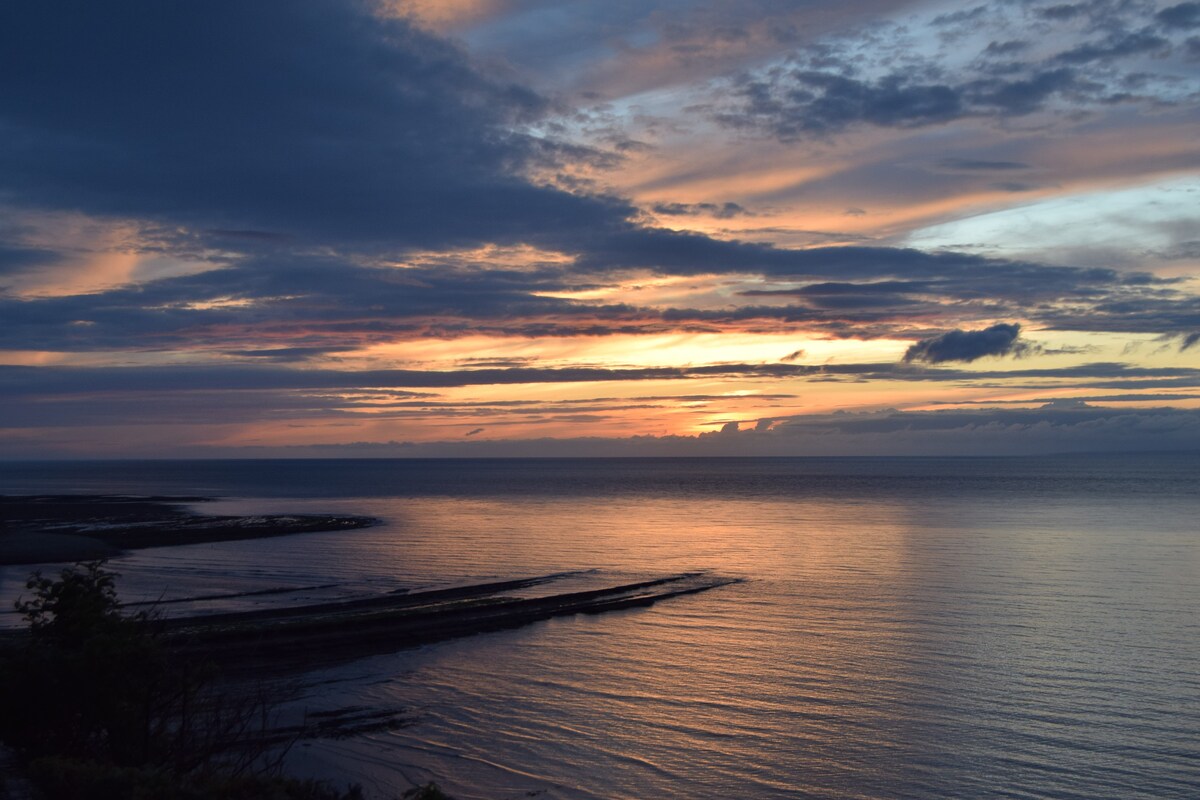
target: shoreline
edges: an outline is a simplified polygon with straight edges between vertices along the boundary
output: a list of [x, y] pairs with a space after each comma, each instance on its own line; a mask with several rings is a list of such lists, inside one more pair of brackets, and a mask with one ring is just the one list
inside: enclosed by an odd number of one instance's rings
[[214, 500], [209, 497], [185, 496], [61, 495], [0, 495], [0, 567], [44, 563], [63, 563], [103, 559], [118, 556], [130, 550], [286, 536], [296, 534], [360, 529], [380, 524], [376, 518], [350, 515], [207, 515], [189, 510], [184, 506]]

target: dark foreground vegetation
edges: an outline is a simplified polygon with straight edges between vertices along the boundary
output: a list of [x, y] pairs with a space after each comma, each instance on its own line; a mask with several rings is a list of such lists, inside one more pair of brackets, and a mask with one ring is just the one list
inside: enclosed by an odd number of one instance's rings
[[[161, 621], [149, 613], [123, 614], [115, 592], [114, 576], [98, 561], [64, 569], [56, 580], [35, 573], [26, 584], [33, 595], [17, 604], [29, 627], [22, 635], [8, 637], [0, 654], [0, 740], [15, 752], [35, 797], [57, 800], [350, 800], [363, 796], [357, 786], [341, 789], [319, 782], [286, 777], [279, 768], [290, 744], [308, 733], [305, 727], [282, 734], [275, 726], [279, 695], [274, 689], [218, 681], [212, 667], [181, 656], [162, 630]], [[445, 796], [432, 785], [412, 790], [406, 797], [434, 800]], [[7, 775], [0, 796], [19, 791], [26, 780]]]
[[[32, 595], [16, 604], [28, 627], [0, 635], [0, 741], [16, 752], [36, 796], [50, 800], [252, 800], [352, 800], [363, 797], [359, 789], [288, 777], [280, 771], [289, 747], [305, 738], [342, 737], [403, 724], [395, 710], [355, 708], [314, 713], [300, 724], [280, 725], [280, 707], [291, 696], [284, 676], [301, 670], [449, 638], [522, 625], [556, 616], [629, 609], [735, 582], [701, 573], [685, 573], [583, 591], [551, 593], [546, 587], [577, 574], [568, 573], [419, 592], [396, 591], [380, 596], [317, 605], [170, 619], [145, 611], [130, 613], [119, 603], [112, 574], [99, 560], [64, 568], [56, 580], [34, 573], [26, 584]], [[445, 798], [432, 783], [404, 795], [417, 800]]]

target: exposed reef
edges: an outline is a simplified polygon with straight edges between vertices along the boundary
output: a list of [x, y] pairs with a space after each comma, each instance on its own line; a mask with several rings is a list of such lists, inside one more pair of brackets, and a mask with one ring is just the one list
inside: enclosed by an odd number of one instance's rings
[[518, 592], [572, 576], [567, 573], [417, 592], [396, 591], [382, 596], [312, 605], [165, 620], [167, 639], [184, 652], [215, 661], [227, 671], [305, 670], [477, 633], [518, 627], [554, 617], [583, 613], [592, 614], [648, 606], [662, 600], [694, 594], [741, 581], [697, 571], [586, 590], [547, 594], [540, 588], [536, 596], [521, 596]]
[[[584, 574], [572, 572], [414, 592], [398, 589], [383, 595], [317, 604], [197, 616], [162, 618], [152, 616], [146, 623], [169, 649], [187, 661], [213, 664], [225, 677], [277, 675], [326, 667], [368, 656], [491, 631], [514, 628], [560, 616], [603, 613], [635, 608], [736, 583], [742, 579], [718, 576], [703, 572], [680, 573], [578, 591], [547, 592], [547, 586]], [[27, 631], [0, 632], [0, 653], [20, 645]]]

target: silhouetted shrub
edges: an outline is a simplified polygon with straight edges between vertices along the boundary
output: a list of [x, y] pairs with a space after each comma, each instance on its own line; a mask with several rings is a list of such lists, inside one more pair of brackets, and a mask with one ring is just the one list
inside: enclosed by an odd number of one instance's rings
[[4, 660], [0, 673], [0, 738], [34, 756], [49, 754], [101, 759], [121, 764], [141, 764], [157, 760], [163, 740], [155, 737], [165, 728], [164, 708], [184, 688], [167, 667], [165, 651], [152, 633], [148, 616], [122, 617], [113, 584], [114, 574], [103, 570], [101, 561], [65, 568], [57, 581], [35, 573], [25, 584], [33, 591], [32, 599], [18, 601], [17, 607], [29, 624], [28, 639]]
[[[323, 782], [288, 778], [279, 774], [283, 756], [299, 734], [282, 735], [271, 727], [275, 708], [286, 696], [271, 688], [223, 685], [213, 680], [211, 669], [174, 660], [154, 614], [123, 615], [115, 590], [115, 573], [104, 569], [104, 562], [86, 562], [63, 569], [56, 580], [34, 573], [25, 584], [33, 595], [16, 603], [29, 628], [17, 645], [0, 654], [0, 739], [23, 755], [34, 787], [50, 800], [362, 800], [358, 786], [341, 792]], [[405, 794], [414, 800], [449, 800], [433, 783]]]

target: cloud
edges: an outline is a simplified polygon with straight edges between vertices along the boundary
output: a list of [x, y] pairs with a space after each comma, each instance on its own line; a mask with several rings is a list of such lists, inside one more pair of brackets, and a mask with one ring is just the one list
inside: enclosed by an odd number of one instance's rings
[[1020, 325], [1000, 323], [984, 330], [973, 331], [955, 330], [921, 341], [909, 347], [904, 356], [904, 362], [920, 361], [933, 364], [954, 361], [971, 362], [987, 356], [1025, 355], [1031, 348], [1029, 344], [1020, 340]]
[[[783, 330], [783, 326], [801, 324], [839, 338], [913, 337], [971, 322], [1021, 314], [1043, 328], [1171, 333], [1194, 330], [1200, 322], [1196, 297], [1183, 294], [1178, 280], [1097, 268], [1054, 267], [954, 253], [930, 253], [896, 248], [838, 247], [786, 250], [758, 244], [714, 240], [697, 234], [631, 229], [619, 236], [601, 237], [569, 264], [527, 261], [525, 268], [491, 268], [472, 257], [447, 256], [402, 267], [364, 265], [343, 259], [291, 254], [247, 256], [226, 268], [85, 294], [54, 297], [0, 297], [0, 348], [81, 351], [172, 349], [294, 362], [382, 343], [431, 336], [446, 339], [475, 335], [519, 337], [596, 336], [683, 331]], [[688, 276], [724, 275], [730, 296], [761, 298], [761, 303], [700, 307], [587, 302], [557, 295], [611, 286], [624, 271], [643, 271]]]
[[[1100, 386], [1195, 387], [1197, 371], [1104, 364], [1017, 370], [955, 368], [980, 356], [1031, 352], [1014, 324], [1009, 342], [995, 320], [1019, 319], [1032, 328], [1164, 334], [1189, 354], [1200, 326], [1200, 306], [1181, 279], [1096, 268], [1090, 254], [1064, 266], [886, 246], [906, 224], [887, 198], [893, 189], [912, 199], [913, 214], [967, 185], [987, 205], [1001, 192], [1071, 185], [1071, 159], [1031, 152], [1031, 141], [1093, 151], [1062, 129], [1105, 131], [1105, 114], [1177, 120], [1191, 108], [1182, 62], [1194, 2], [1160, 10], [1143, 3], [1087, 3], [1037, 16], [1038, 4], [982, 4], [929, 21], [932, 11], [906, 9], [903, 33], [896, 4], [716, 0], [672, 6], [588, 2], [566, 14], [548, 0], [496, 5], [485, 18], [441, 20], [447, 40], [405, 19], [384, 19], [374, 0], [216, 0], [201, 4], [67, 1], [0, 5], [0, 288], [0, 348], [22, 351], [11, 358], [122, 366], [0, 368], [7, 426], [90, 429], [98, 447], [148, 425], [371, 427], [384, 438], [429, 419], [464, 446], [481, 446], [507, 425], [607, 422], [638, 409], [697, 402], [726, 415], [711, 438], [658, 438], [646, 447], [804, 449], [804, 442], [873, 435], [838, 421], [791, 419], [792, 394], [750, 402], [721, 395], [717, 383], [813, 382], [918, 387], [942, 397], [939, 386]], [[537, 359], [542, 338], [726, 332], [796, 343], [727, 363], [639, 366]], [[789, 248], [754, 240], [798, 241], [785, 216], [822, 202], [862, 239], [880, 246]], [[821, 365], [822, 339], [884, 339], [863, 351], [919, 340], [907, 362]], [[778, 157], [780, 177], [811, 164], [833, 172], [783, 189], [745, 189], [736, 177]], [[531, 401], [522, 385], [602, 384], [640, 397]], [[19, 281], [45, 268], [106, 271], [105, 280], [33, 293]], [[1024, 417], [898, 417], [916, 429], [959, 420], [957, 430], [1023, 430]], [[698, 183], [677, 197], [607, 170], [621, 163], [640, 180], [687, 168]], [[724, 113], [736, 130], [819, 144], [785, 148], [741, 136], [687, 115]], [[468, 360], [451, 340], [466, 337], [509, 339]], [[731, 219], [717, 236], [653, 227], [653, 214], [676, 227]], [[1164, 137], [1154, 174], [1175, 169], [1188, 154]], [[862, 127], [871, 156], [827, 141]], [[442, 361], [385, 361], [415, 341]], [[618, 341], [582, 342], [577, 352], [612, 352]], [[757, 208], [769, 209], [775, 228], [749, 226]], [[880, 418], [869, 424], [897, 441], [905, 434]], [[598, 189], [624, 182], [638, 202]], [[595, 109], [571, 108], [585, 85]], [[1163, 245], [1154, 251], [1184, 259], [1190, 250]], [[365, 362], [405, 368], [354, 370]], [[597, 448], [641, 447], [610, 439]]]
[[650, 207], [654, 213], [667, 216], [691, 216], [706, 215], [721, 219], [727, 219], [739, 216], [754, 216], [753, 212], [734, 202], [714, 203], [674, 203], [656, 203]]
[[795, 69], [782, 73], [776, 73], [766, 80], [749, 80], [736, 88], [741, 104], [717, 117], [720, 122], [733, 127], [764, 129], [783, 141], [837, 132], [856, 124], [909, 127], [946, 121], [964, 115], [963, 98], [954, 88], [946, 85], [908, 83], [901, 75], [891, 75], [873, 83], [839, 75], [809, 70]]
[[786, 142], [828, 136], [863, 124], [878, 127], [915, 128], [975, 117], [1018, 117], [1041, 111], [1054, 96], [1095, 94], [1094, 87], [1080, 82], [1077, 73], [1068, 67], [1037, 69], [1020, 78], [986, 75], [957, 84], [912, 82], [909, 73], [895, 73], [873, 80], [805, 69], [775, 70], [762, 79], [747, 79], [735, 86], [735, 103], [716, 115], [718, 121], [730, 127], [758, 130]]
[[[377, 391], [422, 397], [421, 390], [476, 386], [644, 381], [681, 381], [716, 378], [800, 379], [831, 379], [921, 382], [1003, 381], [1016, 387], [1023, 378], [1086, 381], [1093, 386], [1141, 388], [1155, 385], [1200, 386], [1200, 369], [1184, 367], [1149, 367], [1110, 362], [1097, 362], [1066, 367], [990, 371], [926, 366], [921, 363], [870, 362], [839, 364], [767, 363], [726, 363], [641, 367], [528, 367], [439, 370], [400, 369], [348, 370], [313, 368], [301, 370], [272, 364], [226, 365], [182, 365], [135, 367], [0, 366], [0, 396], [8, 400], [25, 399], [35, 403], [48, 398], [155, 393], [320, 392]], [[722, 395], [688, 395], [683, 400], [713, 400]], [[664, 398], [653, 396], [632, 398], [641, 402]]]
[[1022, 40], [1009, 40], [1005, 41], [991, 41], [983, 51], [983, 56], [994, 57], [1007, 57], [1026, 50], [1030, 47], [1030, 43]]
[[[1096, 363], [1064, 368], [972, 370], [890, 362], [850, 364], [710, 364], [685, 367], [386, 370], [288, 369], [277, 365], [217, 366], [0, 368], [0, 404], [5, 410], [0, 454], [24, 457], [103, 452], [130, 455], [253, 455], [262, 451], [231, 446], [220, 451], [196, 443], [218, 441], [251, 441], [269, 431], [294, 430], [297, 439], [347, 441], [408, 431], [423, 437], [450, 437], [466, 443], [486, 440], [465, 433], [482, 427], [497, 433], [487, 451], [497, 455], [551, 455], [570, 445], [535, 441], [508, 442], [516, 425], [523, 431], [549, 423], [581, 423], [685, 414], [706, 425], [715, 411], [727, 412], [717, 424], [726, 425], [736, 413], [747, 423], [721, 437], [731, 447], [716, 449], [693, 436], [580, 441], [574, 455], [800, 454], [811, 453], [925, 452], [939, 436], [944, 450], [964, 452], [975, 440], [1004, 452], [1003, 437], [975, 439], [976, 427], [1014, 432], [1013, 448], [1032, 444], [1022, 431], [1035, 424], [1063, 425], [1066, 409], [1020, 410], [1002, 418], [990, 413], [926, 415], [910, 412], [883, 414], [790, 416], [798, 406], [794, 383], [780, 383], [781, 392], [746, 395], [703, 393], [715, 380], [802, 381], [863, 384], [869, 381], [904, 382], [936, 397], [947, 396], [937, 386], [1021, 389], [1023, 385], [1038, 392], [1108, 386], [1119, 391], [1200, 388], [1200, 369]], [[559, 400], [564, 391], [527, 391], [529, 385], [594, 384], [625, 385], [606, 396]], [[438, 448], [414, 447], [391, 455], [433, 454]], [[652, 381], [654, 394], [638, 392], [630, 382]], [[778, 430], [790, 433], [769, 440], [751, 435]], [[1112, 410], [1088, 409], [1093, 416], [1114, 415]], [[301, 455], [307, 451], [282, 449], [277, 455]], [[462, 387], [512, 387], [475, 392]], [[920, 433], [932, 431], [930, 441], [920, 445]], [[1090, 418], [1072, 416], [1065, 421], [1087, 422]]]
[[103, 5], [78, 0], [56, 4], [14, 3], [0, 7], [0, 188], [26, 207], [71, 208], [93, 215], [157, 220], [230, 239], [334, 242], [363, 247], [433, 247], [537, 239], [543, 232], [609, 224], [633, 213], [630, 206], [610, 198], [576, 195], [532, 183], [520, 176], [527, 167], [554, 155], [554, 144], [520, 131], [550, 108], [546, 100], [520, 85], [478, 71], [459, 49], [401, 19], [379, 19], [367, 0], [215, 0], [201, 4], [125, 2]]
[[54, 264], [62, 259], [62, 255], [53, 251], [24, 247], [6, 246], [0, 242], [0, 277], [32, 268]]
[[[74, 208], [96, 220], [133, 220], [143, 234], [136, 257], [194, 256], [210, 268], [201, 274], [152, 280], [133, 272], [126, 286], [67, 297], [0, 297], [0, 347], [56, 350], [211, 349], [245, 358], [300, 361], [373, 343], [421, 337], [590, 335], [806, 324], [838, 337], [901, 335], [1026, 313], [1036, 323], [1062, 327], [1093, 315], [1108, 330], [1190, 331], [1186, 306], [1155, 278], [1139, 284], [1116, 272], [883, 247], [819, 247], [802, 251], [639, 225], [633, 204], [612, 196], [568, 192], [534, 181], [528, 174], [555, 159], [587, 156], [532, 132], [556, 112], [553, 103], [492, 70], [480, 70], [462, 50], [403, 19], [379, 19], [367, 2], [215, 0], [205, 4], [5, 4], [0, 14], [0, 190], [23, 210]], [[1071, 82], [1068, 69], [970, 74], [963, 78], [841, 75], [806, 64], [775, 72], [763, 85], [779, 124], [836, 128], [862, 123], [904, 126], [993, 107], [1018, 112]], [[552, 295], [610, 286], [629, 272], [679, 276], [765, 277], [764, 304], [721, 309], [572, 301]], [[559, 261], [504, 269], [454, 252], [494, 244], [531, 244]], [[669, 216], [747, 216], [740, 204], [661, 202], [653, 210]], [[57, 255], [22, 243], [0, 252], [0, 274], [40, 266]], [[1012, 172], [1024, 161], [957, 157], [939, 162], [942, 172]], [[444, 254], [434, 266], [402, 262], [415, 251]], [[738, 17], [735, 3], [721, 17]]]
[[1087, 43], [1060, 53], [1056, 58], [1064, 63], [1079, 64], [1100, 61], [1107, 61], [1138, 54], [1158, 52], [1169, 47], [1170, 42], [1147, 28], [1138, 31], [1114, 33], [1099, 41]]
[[1161, 10], [1156, 14], [1156, 18], [1160, 23], [1169, 28], [1190, 29], [1200, 27], [1200, 2], [1185, 2]]
[[1005, 172], [1030, 169], [1031, 165], [1022, 162], [963, 158], [945, 158], [938, 161], [937, 166], [942, 169], [949, 171], [977, 172]]
[[[1083, 3], [1035, 8], [1036, 21], [1013, 5], [980, 5], [966, 11], [937, 16], [927, 23], [939, 30], [936, 47], [910, 25], [883, 23], [776, 58], [769, 66], [750, 69], [728, 79], [711, 106], [715, 120], [728, 127], [755, 132], [786, 142], [829, 139], [857, 127], [912, 129], [975, 119], [992, 119], [999, 123], [1043, 112], [1062, 112], [1062, 122], [1085, 110], [1098, 112], [1115, 103], [1133, 103], [1150, 107], [1189, 102], [1181, 77], [1173, 32], [1200, 24], [1199, 3], [1185, 3], [1154, 13], [1151, 7], [1137, 4]], [[1022, 38], [979, 42], [979, 32], [990, 30], [1023, 33]]]
[[[1191, 459], [1200, 447], [1200, 410], [1167, 408], [1117, 409], [1070, 404], [1031, 409], [958, 409], [920, 412], [889, 410], [875, 412], [808, 415], [775, 420], [769, 427], [759, 425], [743, 430], [726, 423], [721, 429], [694, 436], [638, 436], [622, 438], [599, 437], [468, 440], [426, 442], [392, 441], [354, 441], [333, 445], [273, 447], [192, 446], [184, 451], [190, 456], [277, 457], [320, 456], [459, 457], [739, 456], [879, 456], [916, 455], [937, 456], [1022, 455], [1068, 453], [1126, 453], [1130, 451], [1157, 451], [1156, 460], [1173, 451]], [[2, 444], [5, 455], [21, 455], [23, 444], [15, 441]], [[69, 442], [62, 443], [63, 451], [69, 452]]]
[[1035, 13], [1042, 18], [1056, 21], [1069, 20], [1087, 14], [1089, 6], [1086, 2], [1076, 4], [1057, 4], [1052, 6], [1036, 9]]
[[[938, 401], [929, 405], [988, 406], [1021, 405], [1040, 404], [1052, 408], [1070, 407], [1087, 408], [1093, 403], [1124, 403], [1169, 402], [1195, 400], [1200, 400], [1199, 394], [1164, 393], [1129, 393], [1125, 394], [1084, 395], [1067, 398], [1036, 398], [1001, 400], [992, 399], [980, 400]], [[1074, 404], [1067, 407], [1063, 404]]]

